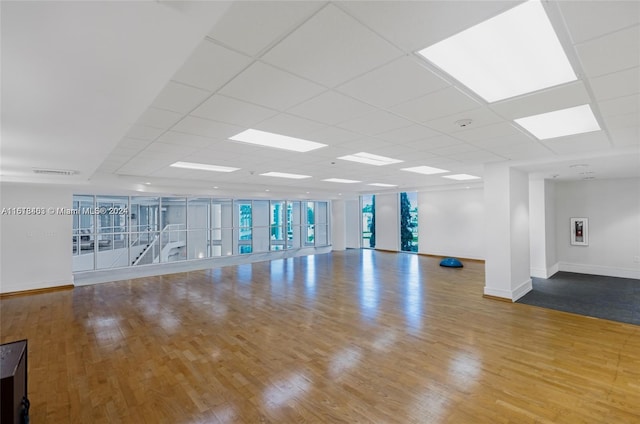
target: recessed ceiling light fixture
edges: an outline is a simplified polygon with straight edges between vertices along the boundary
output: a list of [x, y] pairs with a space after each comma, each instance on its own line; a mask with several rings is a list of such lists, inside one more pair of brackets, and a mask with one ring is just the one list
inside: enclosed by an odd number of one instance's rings
[[183, 162], [179, 161], [174, 163], [170, 165], [172, 167], [188, 169], [209, 171], [220, 172], [231, 172], [239, 170], [241, 168], [238, 168], [223, 166], [207, 164], [187, 162]]
[[577, 78], [540, 1], [531, 0], [512, 8], [501, 14], [474, 26], [422, 50], [418, 53], [469, 88], [488, 102], [493, 102], [573, 81]]
[[513, 120], [540, 140], [591, 132], [600, 130], [600, 127], [589, 105], [585, 104], [580, 106], [545, 113], [517, 119]]
[[426, 166], [420, 166], [416, 167], [404, 168], [400, 170], [418, 173], [426, 175], [429, 175], [449, 172], [449, 171], [437, 168]]
[[381, 187], [397, 187], [397, 185], [384, 183], [371, 183], [367, 185]]
[[448, 175], [441, 178], [447, 178], [449, 179], [461, 181], [470, 180], [480, 179], [481, 177], [476, 176], [467, 174], [456, 174], [452, 175]]
[[328, 178], [330, 179], [326, 179], [322, 180], [322, 181], [338, 183], [350, 184], [355, 183], [359, 183], [362, 181], [346, 179], [334, 178]]
[[355, 154], [338, 157], [338, 159], [352, 161], [367, 164], [373, 165], [380, 166], [403, 162], [402, 160], [385, 157], [364, 152], [360, 152]]
[[232, 140], [268, 147], [276, 148], [299, 152], [306, 152], [328, 146], [325, 144], [319, 143], [302, 139], [287, 136], [253, 129], [248, 129], [229, 138]]
[[310, 178], [311, 176], [299, 174], [286, 173], [280, 172], [267, 172], [259, 175], [263, 176], [274, 177], [282, 178], [297, 179], [301, 179]]

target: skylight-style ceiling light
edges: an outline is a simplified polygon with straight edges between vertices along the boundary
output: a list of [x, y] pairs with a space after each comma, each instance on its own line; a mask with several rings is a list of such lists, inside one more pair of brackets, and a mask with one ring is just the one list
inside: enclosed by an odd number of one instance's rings
[[451, 175], [444, 176], [441, 178], [447, 178], [449, 179], [461, 181], [470, 180], [480, 179], [481, 177], [476, 176], [467, 174], [455, 174]]
[[170, 165], [172, 167], [189, 169], [198, 170], [212, 171], [219, 172], [231, 172], [239, 170], [240, 168], [229, 167], [216, 165], [197, 163], [187, 162], [183, 162], [179, 161], [174, 163]]
[[301, 179], [310, 178], [311, 176], [299, 174], [286, 173], [280, 172], [269, 172], [261, 174], [260, 173], [261, 176], [276, 177], [282, 178], [297, 179]]
[[418, 173], [426, 175], [429, 175], [449, 172], [449, 171], [437, 168], [426, 166], [420, 166], [416, 167], [404, 168], [400, 170]]
[[597, 131], [601, 129], [589, 105], [585, 104], [580, 106], [545, 113], [513, 120], [528, 131], [540, 140]]
[[503, 13], [422, 50], [418, 53], [465, 85], [488, 102], [493, 102], [573, 81], [577, 78], [540, 1], [530, 0]]
[[360, 183], [361, 181], [347, 179], [333, 178], [328, 178], [330, 179], [326, 179], [322, 180], [322, 181], [338, 183], [350, 184], [355, 183]]
[[367, 185], [381, 187], [397, 187], [397, 185], [384, 183], [371, 183]]
[[380, 166], [403, 162], [402, 160], [395, 159], [363, 152], [360, 152], [355, 154], [338, 157], [338, 159], [352, 161], [367, 164], [373, 165]]
[[233, 140], [262, 146], [282, 149], [299, 152], [306, 152], [328, 146], [325, 144], [319, 143], [302, 139], [251, 129], [249, 129], [229, 138]]

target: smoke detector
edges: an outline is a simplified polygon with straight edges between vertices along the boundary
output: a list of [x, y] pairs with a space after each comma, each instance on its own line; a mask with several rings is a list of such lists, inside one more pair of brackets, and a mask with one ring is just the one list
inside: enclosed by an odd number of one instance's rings
[[78, 171], [72, 170], [49, 169], [38, 168], [35, 168], [34, 167], [33, 172], [37, 174], [50, 175], [69, 176], [74, 175], [78, 173]]
[[463, 128], [469, 126], [473, 122], [472, 119], [461, 119], [454, 122], [458, 127]]

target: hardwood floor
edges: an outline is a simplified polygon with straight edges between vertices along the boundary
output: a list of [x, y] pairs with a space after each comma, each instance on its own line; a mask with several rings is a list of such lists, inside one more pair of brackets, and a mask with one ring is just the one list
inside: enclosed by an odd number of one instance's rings
[[350, 250], [343, 252], [88, 286], [71, 290], [1, 299], [1, 341], [29, 338], [29, 383], [32, 423], [44, 423], [570, 423], [640, 423], [640, 326], [585, 317], [521, 304], [512, 304], [483, 298], [484, 265], [470, 262], [462, 269], [440, 268], [437, 258], [369, 251]]

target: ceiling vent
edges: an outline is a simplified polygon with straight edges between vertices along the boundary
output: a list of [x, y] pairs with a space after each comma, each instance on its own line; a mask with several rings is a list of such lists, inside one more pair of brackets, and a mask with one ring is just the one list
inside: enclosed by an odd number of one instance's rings
[[73, 170], [69, 170], [49, 169], [45, 169], [35, 168], [37, 169], [33, 169], [33, 172], [37, 174], [51, 175], [68, 176], [74, 175], [78, 173], [77, 171]]

